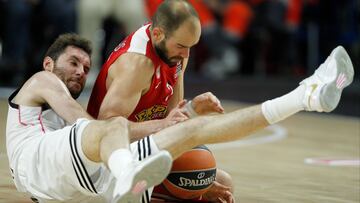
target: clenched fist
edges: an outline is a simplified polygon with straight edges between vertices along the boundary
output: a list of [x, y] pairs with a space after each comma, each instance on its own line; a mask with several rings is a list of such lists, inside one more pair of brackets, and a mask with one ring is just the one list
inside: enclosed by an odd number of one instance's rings
[[191, 103], [194, 110], [198, 115], [205, 115], [211, 113], [224, 113], [224, 109], [221, 104], [218, 98], [210, 92], [206, 92], [195, 97], [192, 101], [192, 103]]

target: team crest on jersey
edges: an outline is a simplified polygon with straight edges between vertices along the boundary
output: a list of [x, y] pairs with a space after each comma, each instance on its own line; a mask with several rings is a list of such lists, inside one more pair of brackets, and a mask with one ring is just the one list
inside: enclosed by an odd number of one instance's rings
[[146, 109], [135, 115], [137, 122], [145, 121], [154, 119], [165, 118], [167, 110], [167, 107], [162, 105], [155, 105], [151, 107], [147, 109]]
[[115, 52], [124, 47], [126, 43], [127, 39], [126, 37], [114, 50]]

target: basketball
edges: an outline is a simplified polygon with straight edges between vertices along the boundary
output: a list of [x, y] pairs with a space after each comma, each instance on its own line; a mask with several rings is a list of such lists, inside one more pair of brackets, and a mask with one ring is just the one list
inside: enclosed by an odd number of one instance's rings
[[167, 191], [172, 195], [178, 198], [183, 199], [193, 199], [199, 197], [207, 191], [210, 187], [215, 179], [216, 175], [216, 162], [214, 157], [209, 149], [205, 145], [201, 145], [190, 150], [184, 153], [178, 158], [174, 162], [170, 173], [166, 179], [164, 180], [162, 184]]

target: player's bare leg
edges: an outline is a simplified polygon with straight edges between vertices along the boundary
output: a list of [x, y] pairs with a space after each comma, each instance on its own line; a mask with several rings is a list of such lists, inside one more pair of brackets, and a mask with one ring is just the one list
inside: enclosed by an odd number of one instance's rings
[[169, 153], [165, 151], [162, 151], [139, 162], [134, 161], [131, 153], [129, 149], [129, 144], [127, 120], [123, 118], [115, 118], [105, 121], [93, 121], [84, 129], [82, 139], [82, 148], [85, 155], [89, 160], [96, 162], [104, 162], [117, 180], [115, 185], [112, 202], [139, 202], [143, 191], [152, 186], [161, 183], [162, 180], [165, 179], [169, 172], [171, 167], [172, 159]]
[[245, 136], [250, 134], [269, 125], [262, 113], [261, 105], [251, 107], [229, 113], [213, 116], [202, 116], [191, 119], [165, 129], [157, 133], [155, 133], [153, 137], [159, 148], [164, 149], [170, 152], [174, 159], [180, 156], [183, 152], [201, 144], [205, 144], [227, 142], [240, 139]]
[[98, 121], [94, 121], [88, 124], [88, 126], [84, 129], [81, 143], [84, 154], [92, 161], [97, 162], [103, 162], [107, 164], [111, 154], [118, 149], [124, 149], [125, 151], [129, 151], [129, 138], [128, 134], [127, 121], [122, 118], [111, 118], [113, 119]]
[[300, 111], [306, 110], [307, 111], [330, 112], [338, 105], [342, 90], [352, 82], [354, 73], [353, 67], [350, 58], [343, 47], [336, 47], [331, 53], [324, 63], [318, 68], [312, 76], [302, 81], [296, 89], [281, 97], [264, 102], [263, 104], [235, 111], [227, 114], [212, 116], [203, 116], [195, 118], [165, 129], [155, 134], [154, 139], [160, 149], [165, 149], [170, 152], [174, 159], [181, 155], [183, 152], [201, 144], [206, 144], [232, 141], [240, 139], [256, 131], [264, 128], [269, 125], [280, 121]]

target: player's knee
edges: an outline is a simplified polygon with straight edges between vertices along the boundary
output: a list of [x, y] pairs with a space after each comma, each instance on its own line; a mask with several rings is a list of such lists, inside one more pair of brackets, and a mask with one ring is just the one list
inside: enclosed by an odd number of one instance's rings
[[106, 130], [110, 133], [115, 132], [121, 130], [125, 132], [126, 133], [128, 133], [128, 129], [129, 123], [127, 119], [122, 117], [115, 117], [107, 120], [105, 125]]

